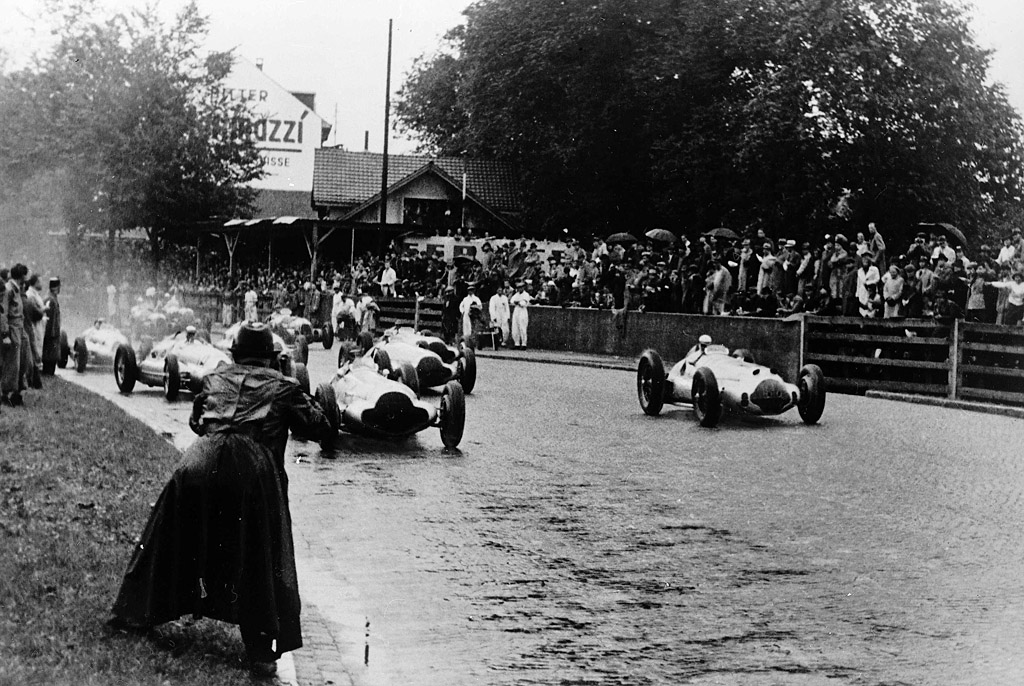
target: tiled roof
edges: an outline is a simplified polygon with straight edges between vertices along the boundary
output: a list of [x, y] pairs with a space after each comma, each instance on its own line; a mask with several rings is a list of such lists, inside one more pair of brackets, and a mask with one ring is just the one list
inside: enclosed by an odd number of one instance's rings
[[[313, 203], [318, 206], [352, 207], [361, 204], [380, 192], [383, 163], [383, 155], [379, 153], [347, 151], [339, 148], [320, 148], [315, 151], [313, 186]], [[521, 211], [521, 200], [511, 164], [496, 161], [456, 158], [434, 158], [406, 155], [388, 155], [388, 183], [389, 187], [431, 162], [460, 183], [465, 171], [467, 190], [496, 211], [515, 213]]]

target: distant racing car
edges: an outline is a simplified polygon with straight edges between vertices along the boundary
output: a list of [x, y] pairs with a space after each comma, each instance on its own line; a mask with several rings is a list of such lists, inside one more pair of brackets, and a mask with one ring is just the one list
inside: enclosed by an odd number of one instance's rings
[[185, 330], [168, 336], [155, 344], [145, 339], [137, 353], [129, 344], [121, 344], [116, 351], [114, 361], [114, 375], [119, 390], [124, 393], [131, 393], [138, 381], [149, 386], [161, 386], [166, 400], [175, 400], [182, 387], [195, 394], [201, 390], [204, 376], [220, 366], [233, 363], [229, 353], [213, 345], [196, 331], [196, 327], [189, 325]]
[[463, 390], [459, 381], [448, 381], [444, 386], [438, 406], [434, 405], [419, 398], [417, 394], [406, 382], [412, 372], [408, 364], [402, 363], [396, 373], [381, 368], [370, 353], [351, 359], [344, 359], [334, 377], [316, 388], [315, 398], [324, 409], [333, 428], [372, 437], [398, 439], [407, 437], [433, 426], [439, 427], [442, 441], [446, 448], [453, 449], [458, 446], [463, 436], [465, 424], [465, 399]]
[[130, 345], [129, 338], [116, 327], [99, 318], [76, 338], [69, 350], [67, 346], [67, 336], [62, 331], [61, 340], [60, 366], [65, 368], [68, 357], [73, 358], [76, 371], [84, 372], [89, 364], [100, 365], [112, 364], [118, 347], [125, 344]]
[[[395, 327], [385, 331], [379, 341], [374, 345], [374, 355], [383, 360], [382, 366], [409, 364], [416, 372], [418, 385], [415, 389], [440, 387], [452, 380], [458, 380], [466, 394], [472, 393], [476, 385], [477, 371], [475, 351], [464, 342], [457, 347], [446, 344], [442, 339], [424, 332], [418, 332], [408, 327]], [[365, 334], [360, 334], [360, 343], [365, 342]]]
[[826, 397], [826, 379], [818, 365], [808, 364], [801, 368], [796, 383], [788, 383], [772, 370], [754, 362], [750, 353], [742, 348], [730, 352], [725, 345], [713, 345], [710, 336], [702, 335], [696, 345], [666, 373], [662, 358], [656, 351], [649, 349], [642, 354], [637, 368], [637, 390], [640, 406], [647, 415], [657, 416], [666, 403], [691, 405], [701, 426], [715, 427], [725, 409], [748, 415], [767, 416], [781, 414], [796, 406], [803, 423], [812, 424], [818, 422], [823, 413]]
[[[305, 357], [298, 357], [303, 353], [308, 354], [308, 347], [304, 349], [294, 347], [286, 343], [282, 337], [276, 333], [272, 334], [275, 352], [277, 356], [277, 367], [285, 376], [295, 378], [301, 387], [306, 393], [310, 393], [310, 383], [308, 370], [305, 363]], [[229, 354], [237, 336], [242, 323], [238, 321], [226, 330], [221, 340], [213, 345], [219, 349]]]
[[308, 348], [310, 342], [322, 341], [325, 349], [329, 349], [333, 341], [332, 337], [324, 338], [324, 332], [313, 328], [310, 320], [293, 314], [289, 308], [281, 308], [271, 313], [266, 321], [272, 332], [281, 337], [284, 342], [299, 351], [297, 358], [304, 363], [308, 363]]

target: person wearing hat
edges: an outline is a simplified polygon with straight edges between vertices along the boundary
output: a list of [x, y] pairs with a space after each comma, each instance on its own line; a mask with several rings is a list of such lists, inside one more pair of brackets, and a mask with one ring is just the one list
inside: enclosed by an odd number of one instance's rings
[[491, 327], [500, 331], [501, 340], [500, 345], [504, 346], [509, 344], [511, 335], [511, 324], [510, 326], [511, 313], [508, 294], [505, 288], [499, 286], [494, 294], [490, 298], [488, 307]]
[[887, 269], [887, 261], [886, 244], [884, 239], [879, 231], [875, 222], [869, 222], [867, 227], [868, 233], [868, 249], [874, 256], [875, 265], [881, 270]]
[[472, 283], [467, 284], [467, 294], [462, 300], [459, 305], [459, 312], [462, 317], [462, 334], [465, 339], [473, 340], [475, 326], [475, 322], [482, 310], [482, 302], [476, 293], [476, 285]]
[[19, 406], [23, 404], [22, 391], [26, 389], [24, 374], [31, 362], [27, 336], [22, 288], [27, 275], [27, 268], [24, 264], [19, 263], [11, 267], [2, 297], [3, 303], [0, 318], [0, 356], [2, 363], [0, 370], [0, 402], [12, 406]]
[[41, 376], [43, 339], [45, 334], [45, 302], [42, 293], [42, 281], [39, 275], [34, 273], [27, 280], [24, 294], [25, 320], [26, 329], [30, 346], [30, 354], [31, 364], [29, 369], [25, 372], [28, 378], [29, 386], [36, 389], [42, 388]]
[[258, 302], [258, 294], [251, 282], [243, 297], [244, 311], [244, 317], [246, 322], [254, 322], [258, 320], [257, 304]]
[[509, 298], [509, 303], [512, 308], [511, 333], [514, 349], [523, 349], [527, 348], [527, 332], [529, 321], [528, 309], [533, 299], [531, 295], [525, 291], [525, 283], [521, 281], [516, 284], [516, 293]]
[[930, 258], [931, 250], [926, 243], [928, 236], [925, 232], [918, 232], [908, 250], [906, 256], [908, 261], [912, 261], [915, 266], [918, 265], [922, 256]]
[[274, 662], [281, 654], [301, 647], [300, 602], [294, 557], [284, 457], [289, 430], [313, 439], [328, 440], [333, 432], [324, 412], [299, 386], [272, 367], [276, 357], [272, 336], [267, 324], [246, 322], [241, 326], [231, 350], [235, 363], [219, 367], [204, 378], [202, 392], [196, 396], [189, 424], [199, 436], [182, 457], [160, 495], [128, 564], [108, 623], [115, 629], [145, 629], [188, 615], [206, 617], [238, 625], [252, 669], [262, 675], [274, 674]]
[[43, 366], [42, 370], [44, 375], [54, 375], [61, 354], [60, 345], [61, 319], [61, 311], [59, 299], [59, 295], [61, 288], [61, 282], [60, 278], [52, 277], [48, 281], [49, 292], [44, 301], [45, 325], [44, 331], [42, 356]]

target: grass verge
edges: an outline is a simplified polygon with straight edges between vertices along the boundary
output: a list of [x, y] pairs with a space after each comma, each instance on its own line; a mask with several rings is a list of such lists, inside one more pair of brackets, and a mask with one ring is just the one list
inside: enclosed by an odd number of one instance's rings
[[48, 378], [44, 390], [30, 393], [23, 408], [4, 408], [0, 414], [0, 686], [35, 684], [149, 684], [228, 685], [253, 683], [244, 666], [244, 649], [235, 626], [208, 620], [183, 619], [163, 625], [143, 636], [109, 631], [105, 625], [132, 548], [165, 481], [180, 455], [173, 447], [112, 404], [79, 387], [56, 378]]

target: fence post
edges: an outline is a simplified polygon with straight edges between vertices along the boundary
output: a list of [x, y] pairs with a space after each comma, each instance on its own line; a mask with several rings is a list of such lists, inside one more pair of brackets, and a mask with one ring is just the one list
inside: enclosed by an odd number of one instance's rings
[[960, 327], [960, 319], [954, 319], [951, 335], [949, 354], [949, 359], [950, 365], [948, 383], [948, 399], [957, 399], [960, 382], [960, 338], [961, 334]]
[[807, 315], [805, 315], [800, 317], [800, 340], [799, 347], [798, 370], [803, 368], [804, 362], [806, 343], [806, 327]]
[[414, 330], [419, 331], [420, 329], [420, 298], [417, 294], [414, 298]]

